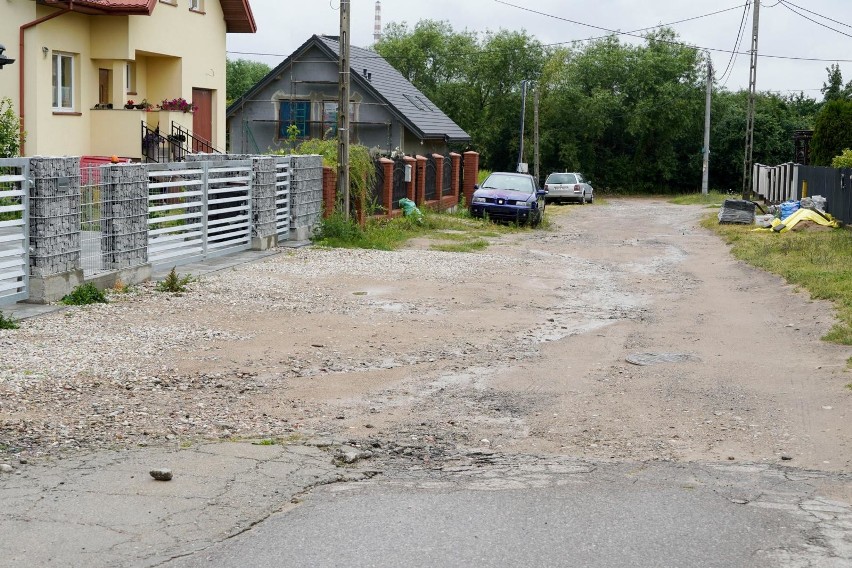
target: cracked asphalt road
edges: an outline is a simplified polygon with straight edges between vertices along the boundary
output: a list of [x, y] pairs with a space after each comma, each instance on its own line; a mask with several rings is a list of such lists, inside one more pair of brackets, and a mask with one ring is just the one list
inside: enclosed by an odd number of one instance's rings
[[[162, 349], [154, 360], [128, 363], [124, 379], [103, 380], [94, 368], [61, 379], [63, 395], [58, 403], [30, 377], [12, 392], [28, 400], [3, 406], [8, 441], [26, 448], [14, 474], [0, 474], [1, 520], [0, 556], [15, 565], [100, 566], [286, 565], [285, 558], [316, 566], [466, 565], [563, 565], [569, 546], [579, 564], [599, 566], [847, 566], [852, 564], [852, 451], [848, 427], [852, 404], [845, 364], [850, 349], [818, 340], [833, 323], [831, 307], [730, 258], [724, 244], [697, 225], [705, 210], [652, 200], [615, 200], [592, 206], [550, 208], [551, 231], [526, 231], [493, 240], [486, 252], [460, 256], [414, 248], [396, 253], [303, 250], [205, 277], [190, 294], [170, 300], [185, 320], [169, 324], [210, 334], [211, 342]], [[121, 334], [121, 318], [139, 318], [157, 330], [156, 304], [142, 299], [97, 313], [104, 334]], [[72, 448], [56, 451], [58, 426], [80, 423]], [[259, 274], [267, 280], [256, 295], [229, 296]], [[154, 482], [146, 473], [157, 466], [175, 470], [172, 482]], [[439, 544], [422, 550], [410, 535], [429, 535]], [[51, 420], [39, 415], [33, 400], [50, 400]], [[133, 336], [121, 336], [121, 346], [133, 352]], [[31, 341], [49, 341], [49, 325]], [[92, 401], [106, 408], [92, 421]], [[115, 404], [121, 404], [120, 418], [108, 419]], [[63, 317], [64, 326], [87, 318]], [[539, 512], [550, 528], [532, 521]], [[44, 427], [35, 437], [26, 428]]]

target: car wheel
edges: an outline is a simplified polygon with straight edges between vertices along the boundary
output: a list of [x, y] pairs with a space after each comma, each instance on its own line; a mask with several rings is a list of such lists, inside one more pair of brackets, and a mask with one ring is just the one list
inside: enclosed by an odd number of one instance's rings
[[533, 229], [539, 226], [542, 220], [543, 214], [543, 213], [540, 209], [537, 214], [531, 219], [530, 225]]
[[586, 196], [585, 192], [584, 192], [581, 197], [580, 202], [581, 205], [585, 205], [586, 203]]
[[594, 196], [592, 193], [589, 198], [589, 202], [591, 205], [594, 201]]

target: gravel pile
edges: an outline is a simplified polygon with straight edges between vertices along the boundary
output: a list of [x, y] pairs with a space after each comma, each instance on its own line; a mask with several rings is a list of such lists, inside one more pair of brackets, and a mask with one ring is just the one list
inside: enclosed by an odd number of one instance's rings
[[0, 456], [54, 453], [69, 448], [121, 447], [167, 442], [178, 444], [191, 437], [287, 436], [321, 411], [301, 401], [285, 400], [271, 392], [289, 378], [325, 372], [387, 368], [429, 360], [461, 352], [392, 353], [383, 343], [384, 356], [378, 359], [368, 352], [361, 361], [331, 351], [313, 360], [284, 357], [274, 376], [230, 371], [185, 376], [177, 372], [175, 362], [188, 352], [207, 348], [222, 340], [251, 342], [253, 335], [233, 331], [231, 323], [252, 318], [252, 314], [280, 313], [293, 322], [309, 314], [373, 314], [380, 308], [382, 316], [399, 322], [412, 314], [437, 313], [442, 305], [429, 299], [380, 306], [374, 298], [337, 290], [345, 281], [380, 276], [383, 282], [414, 280], [434, 283], [481, 281], [509, 267], [510, 259], [492, 254], [463, 255], [433, 251], [406, 251], [393, 252], [310, 248], [284, 252], [257, 263], [247, 264], [198, 278], [183, 295], [157, 292], [153, 283], [139, 286], [127, 293], [110, 295], [110, 304], [73, 307], [21, 322], [20, 330], [0, 330]]

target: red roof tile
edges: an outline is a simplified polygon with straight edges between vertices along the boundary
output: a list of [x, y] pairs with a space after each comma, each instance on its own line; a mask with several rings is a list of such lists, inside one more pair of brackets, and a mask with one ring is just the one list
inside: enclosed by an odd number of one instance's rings
[[[75, 11], [95, 15], [151, 15], [159, 0], [73, 0], [73, 7]], [[256, 33], [256, 25], [248, 0], [220, 0], [228, 33]], [[68, 8], [70, 4], [69, 0], [37, 0], [40, 4], [64, 8]]]

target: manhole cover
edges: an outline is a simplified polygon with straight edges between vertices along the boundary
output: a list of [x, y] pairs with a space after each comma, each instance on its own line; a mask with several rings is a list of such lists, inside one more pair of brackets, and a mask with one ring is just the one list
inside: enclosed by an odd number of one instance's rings
[[700, 358], [695, 355], [687, 353], [636, 353], [627, 356], [626, 361], [632, 364], [639, 365], [651, 365], [663, 363], [690, 362], [699, 362]]

